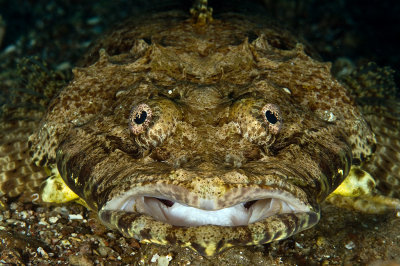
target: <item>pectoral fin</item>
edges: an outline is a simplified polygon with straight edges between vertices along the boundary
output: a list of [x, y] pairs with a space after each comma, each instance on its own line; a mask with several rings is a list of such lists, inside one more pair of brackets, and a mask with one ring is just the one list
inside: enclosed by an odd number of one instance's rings
[[375, 187], [376, 183], [370, 174], [357, 166], [352, 166], [349, 174], [339, 187], [329, 195], [326, 201], [336, 206], [366, 213], [377, 214], [395, 210], [400, 210], [400, 200], [395, 198], [390, 197], [377, 194]]

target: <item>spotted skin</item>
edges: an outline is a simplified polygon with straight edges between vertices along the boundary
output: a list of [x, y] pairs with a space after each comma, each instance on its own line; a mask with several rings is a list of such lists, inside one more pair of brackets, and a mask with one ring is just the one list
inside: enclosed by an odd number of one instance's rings
[[49, 172], [44, 168], [32, 162], [31, 153], [29, 148], [27, 139], [38, 127], [40, 121], [46, 111], [46, 107], [51, 99], [61, 87], [65, 85], [69, 77], [65, 73], [53, 71], [48, 68], [47, 64], [41, 61], [37, 58], [26, 58], [21, 60], [18, 74], [19, 80], [23, 80], [24, 84], [8, 84], [17, 88], [21, 87], [25, 88], [19, 90], [15, 89], [3, 92], [7, 97], [5, 105], [0, 106], [0, 195], [6, 195], [10, 197], [20, 196], [25, 201], [30, 201], [36, 198], [32, 198], [32, 194], [37, 193], [37, 189], [48, 175]]

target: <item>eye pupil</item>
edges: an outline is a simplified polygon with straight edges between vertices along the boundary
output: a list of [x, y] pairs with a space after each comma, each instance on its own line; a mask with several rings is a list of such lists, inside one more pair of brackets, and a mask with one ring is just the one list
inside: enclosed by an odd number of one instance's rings
[[278, 120], [274, 113], [269, 110], [265, 112], [265, 116], [269, 123], [273, 124], [277, 123]]
[[145, 122], [145, 121], [147, 117], [147, 112], [145, 111], [143, 111], [139, 114], [137, 114], [134, 120], [135, 123], [139, 125]]

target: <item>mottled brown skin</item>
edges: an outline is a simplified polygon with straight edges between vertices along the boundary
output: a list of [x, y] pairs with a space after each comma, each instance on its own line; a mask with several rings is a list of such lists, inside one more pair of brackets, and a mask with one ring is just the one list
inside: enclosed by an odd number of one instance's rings
[[[330, 75], [330, 64], [314, 60], [305, 53], [303, 46], [287, 33], [253, 19], [231, 14], [223, 15], [202, 26], [196, 25], [192, 19], [178, 12], [169, 12], [128, 22], [99, 42], [88, 54], [82, 68], [74, 69], [74, 78], [51, 103], [38, 131], [30, 139], [35, 161], [42, 165], [57, 166], [67, 185], [86, 201], [91, 208], [99, 212], [104, 223], [121, 231], [124, 235], [160, 244], [170, 243], [188, 246], [205, 255], [211, 255], [233, 245], [258, 244], [284, 238], [314, 225], [319, 220], [319, 203], [340, 184], [347, 174], [352, 163], [358, 163], [371, 155], [374, 145], [374, 136], [344, 87]], [[310, 212], [276, 215], [247, 226], [228, 227], [207, 225], [195, 227], [177, 227], [158, 221], [147, 215], [101, 210], [107, 202], [132, 188], [151, 194], [156, 192], [193, 207], [201, 207], [199, 197], [213, 200], [219, 209], [253, 199], [259, 190], [275, 190], [289, 192], [310, 208]], [[141, 104], [147, 104], [153, 113], [150, 121], [139, 133], [132, 133], [129, 127], [131, 109]], [[278, 107], [279, 129], [264, 118], [265, 106]]]
[[363, 169], [376, 178], [378, 194], [389, 196], [393, 198], [400, 198], [400, 158], [399, 154], [400, 148], [399, 136], [400, 122], [400, 105], [398, 97], [399, 92], [394, 79], [394, 71], [388, 67], [379, 68], [375, 63], [371, 62], [355, 71], [343, 79], [343, 83], [348, 87], [353, 94], [366, 120], [367, 120], [376, 136], [376, 149], [372, 158], [363, 164]]
[[28, 138], [37, 128], [43, 116], [50, 101], [61, 87], [65, 86], [68, 78], [64, 73], [49, 70], [47, 64], [36, 58], [26, 58], [21, 59], [18, 78], [24, 81], [24, 84], [12, 84], [11, 87], [14, 88], [24, 87], [22, 90], [2, 88], [4, 95], [7, 95], [6, 104], [0, 106], [0, 195], [6, 195], [10, 197], [20, 196], [21, 201], [32, 201], [32, 194], [37, 192], [37, 188], [48, 175], [48, 173], [44, 168], [33, 164], [28, 145]]

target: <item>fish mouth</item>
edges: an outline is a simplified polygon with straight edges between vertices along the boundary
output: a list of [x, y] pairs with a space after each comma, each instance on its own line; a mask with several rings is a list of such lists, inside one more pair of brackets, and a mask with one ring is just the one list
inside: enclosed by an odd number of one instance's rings
[[143, 242], [164, 244], [176, 244], [190, 248], [205, 256], [212, 256], [232, 246], [263, 244], [276, 240], [284, 239], [290, 236], [313, 226], [317, 223], [320, 217], [318, 206], [311, 205], [301, 197], [301, 193], [297, 194], [276, 187], [272, 188], [254, 185], [249, 187], [236, 187], [223, 194], [216, 193], [220, 197], [201, 197], [193, 191], [185, 190], [178, 186], [152, 185], [148, 188], [141, 186], [109, 200], [99, 211], [99, 219], [109, 227], [117, 229], [126, 237], [134, 237]]
[[[197, 198], [196, 202], [189, 203], [179, 199], [174, 195], [157, 194], [153, 193], [149, 194], [145, 194], [130, 192], [126, 192], [121, 196], [108, 202], [102, 209], [104, 211], [120, 211], [130, 213], [139, 213], [151, 216], [156, 220], [175, 226], [190, 227], [194, 226], [213, 225], [229, 227], [230, 226], [244, 226], [258, 222], [272, 216], [282, 214], [311, 212], [311, 208], [290, 193], [285, 191], [273, 189], [269, 190], [265, 190], [257, 188], [239, 189], [228, 194], [221, 198], [210, 199], [200, 198], [195, 196], [191, 197], [190, 192], [186, 192], [187, 198]], [[234, 196], [244, 194], [242, 198]]]

